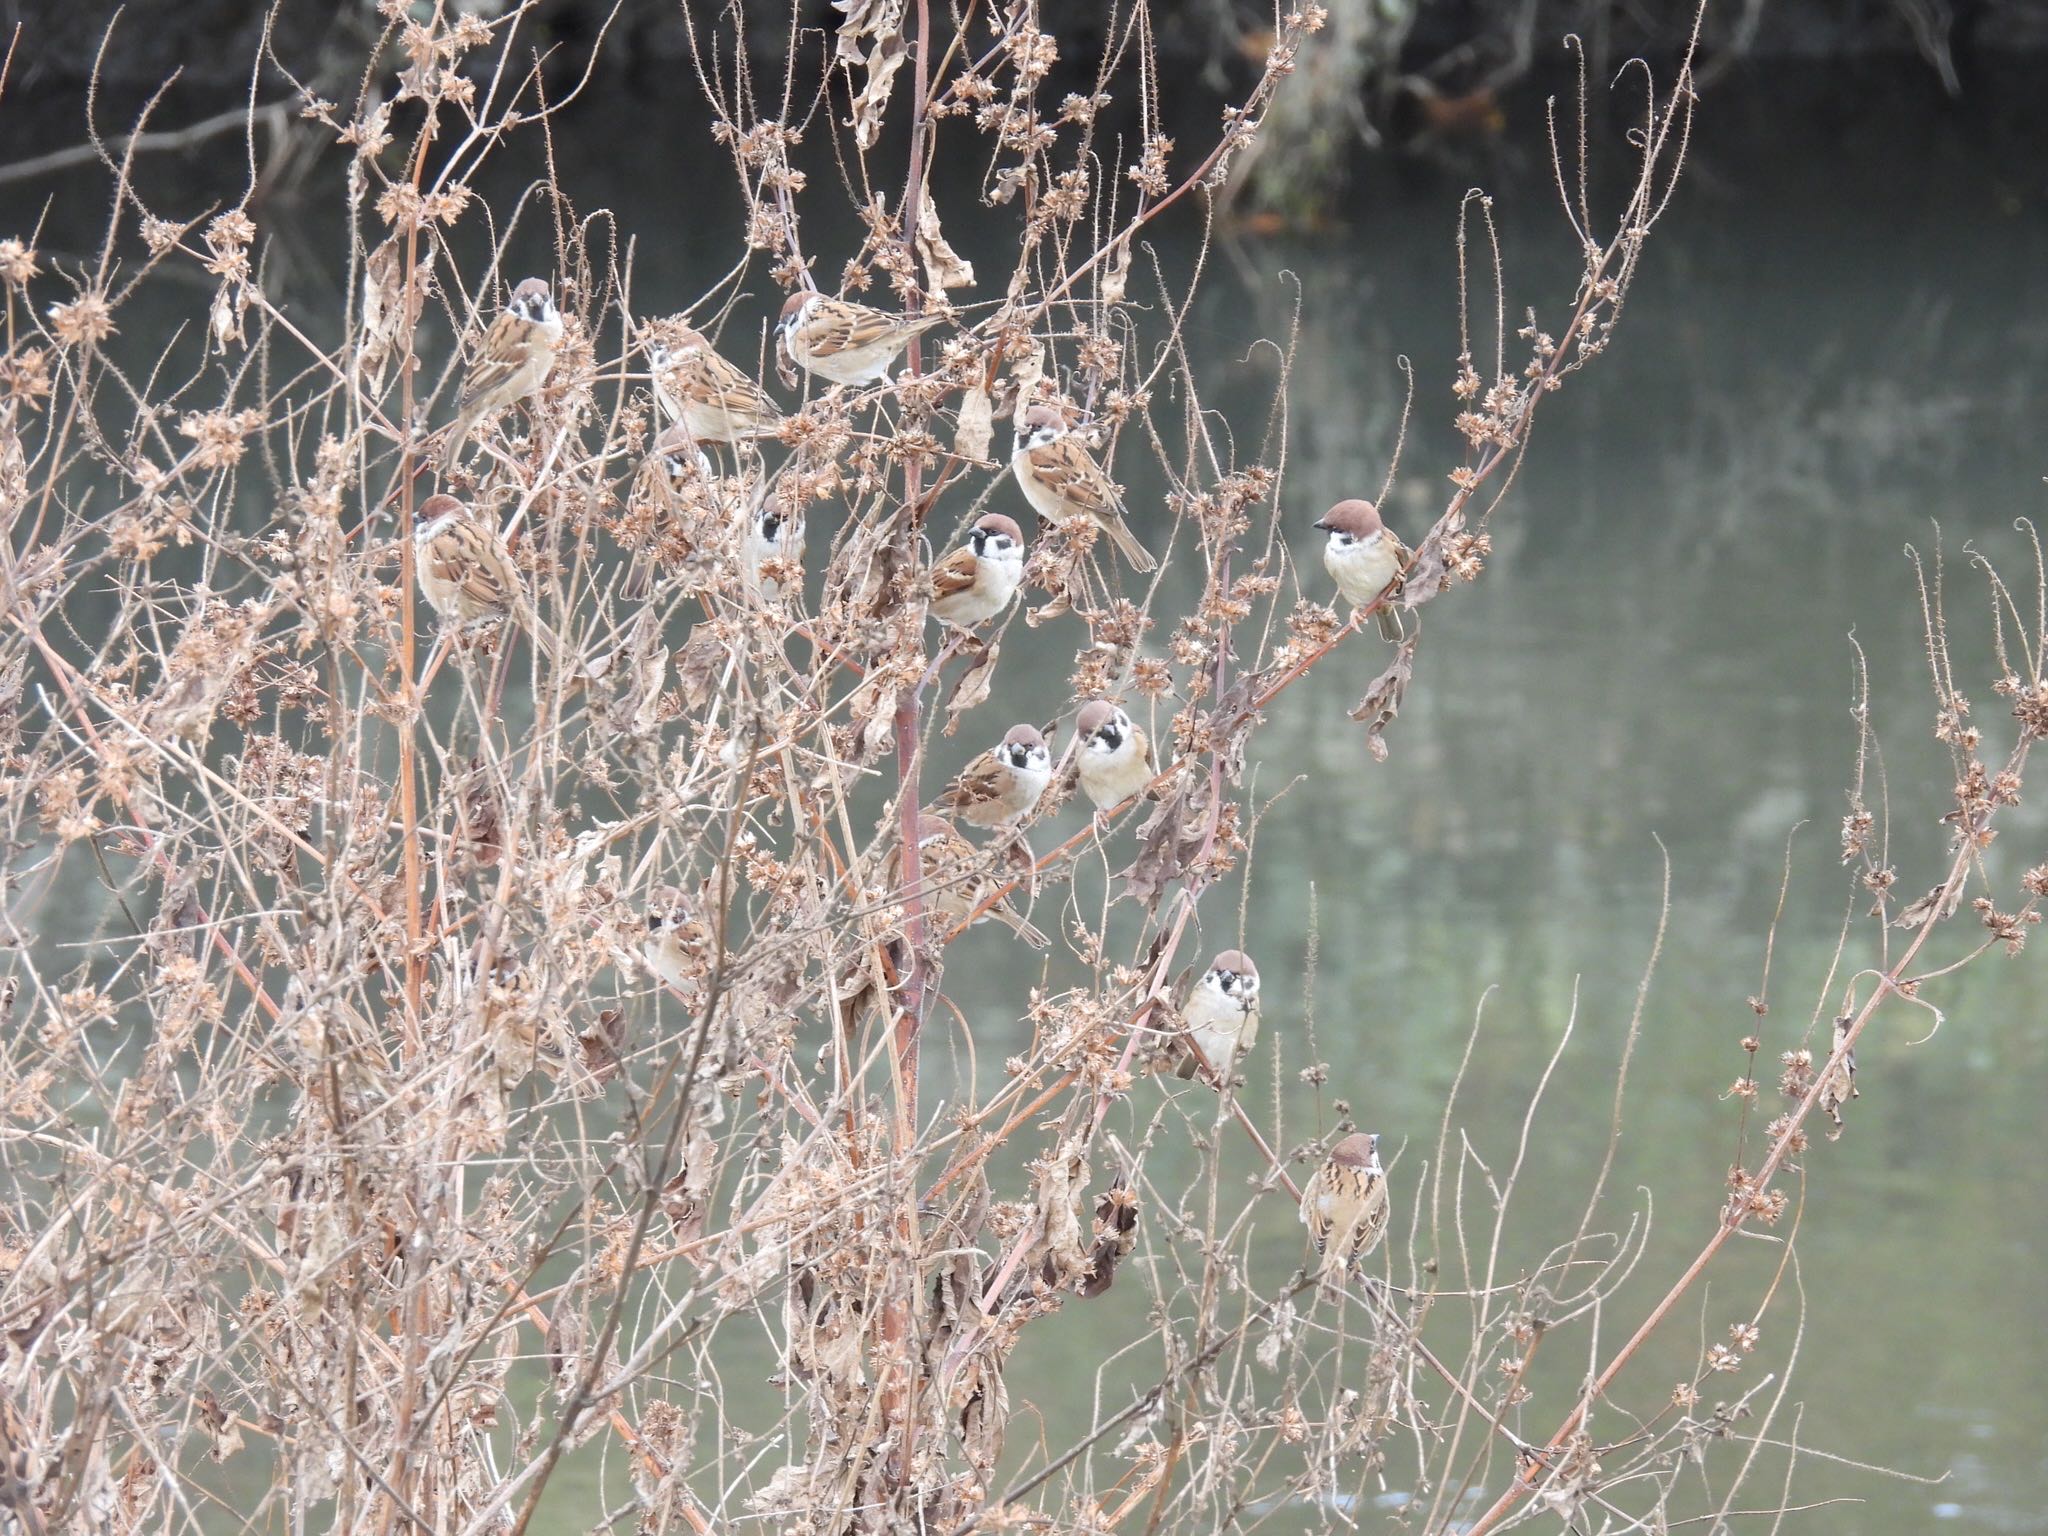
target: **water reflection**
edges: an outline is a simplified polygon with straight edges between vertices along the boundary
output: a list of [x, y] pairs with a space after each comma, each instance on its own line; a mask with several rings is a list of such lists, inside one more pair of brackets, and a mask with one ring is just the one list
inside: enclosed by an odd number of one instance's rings
[[[1902, 547], [1976, 544], [2019, 566], [2010, 518], [2039, 511], [2041, 462], [2029, 432], [2048, 351], [2048, 287], [2037, 163], [2006, 154], [2007, 134], [1962, 152], [1953, 133], [1889, 130], [1882, 201], [1858, 156], [1834, 196], [1820, 183], [1843, 165], [1817, 137], [1804, 157], [1776, 130], [1741, 136], [1750, 107], [1713, 103], [1691, 186], [1656, 242], [1614, 350], [1551, 402], [1501, 523], [1486, 579], [1429, 610], [1417, 683], [1378, 766], [1343, 715], [1379, 661], [1368, 639], [1279, 704], [1254, 765], [1266, 812], [1244, 903], [1245, 939], [1265, 974], [1267, 1031], [1245, 1090], [1295, 1136], [1329, 1123], [1337, 1097], [1383, 1133], [1411, 1187], [1481, 1002], [1484, 1034], [1461, 1096], [1463, 1122], [1489, 1158], [1511, 1150], [1528, 1089], [1575, 1010], [1577, 1031], [1539, 1125], [1506, 1249], [1511, 1272], [1574, 1223], [1607, 1131], [1615, 1062], [1670, 879], [1672, 914], [1635, 1061], [1608, 1226], [1619, 1229], [1653, 1188], [1658, 1228], [1622, 1311], [1642, 1306], [1710, 1230], [1738, 1125], [1721, 1092], [1739, 1072], [1791, 837], [1792, 872], [1771, 966], [1767, 1059], [1804, 1032], [1848, 905], [1834, 840], [1854, 755], [1851, 630], [1870, 660], [1903, 884], [1926, 884], [1942, 845], [1947, 761], [1931, 737], [1913, 577]], [[2036, 956], [1990, 959], [1930, 993], [1950, 1021], [1932, 1045], [1915, 1045], [1932, 1019], [1906, 1009], [1887, 1016], [1861, 1050], [1864, 1092], [1845, 1140], [1813, 1152], [1800, 1277], [1809, 1310], [1797, 1371], [1802, 1445], [1952, 1481], [1937, 1489], [1810, 1460], [1795, 1487], [1800, 1502], [1855, 1493], [1854, 1530], [1905, 1534], [1938, 1517], [1962, 1529], [2038, 1530], [2048, 1362], [2032, 1283], [2048, 1251], [2039, 1179], [2048, 1030]], [[1277, 367], [1257, 337], [1285, 334], [1298, 295], [1307, 324], [1295, 368], [1286, 499], [1307, 584], [1321, 591], [1310, 520], [1332, 500], [1378, 486], [1401, 412], [1400, 354], [1415, 358], [1420, 393], [1394, 519], [1411, 539], [1427, 526], [1452, 458], [1447, 385], [1455, 344], [1449, 252], [1457, 183], [1372, 188], [1357, 237], [1308, 247], [1242, 244], [1217, 262], [1188, 334], [1211, 395], [1252, 453]], [[1132, 1281], [1042, 1327], [1015, 1364], [1014, 1397], [1041, 1405], [1050, 1446], [1158, 1364], [1141, 1350], [1096, 1381], [1072, 1362], [1105, 1358], [1143, 1332], [1148, 1288]], [[690, 300], [727, 260], [719, 186], [683, 208], [635, 195], [630, 167], [602, 160], [565, 171], [586, 207], [613, 202], [645, 233], [635, 282], [648, 313]], [[1495, 168], [1514, 292], [1555, 314], [1571, 275], [1545, 166]], [[1001, 697], [937, 752], [947, 773], [1013, 719], [1049, 719], [1067, 703], [1067, 634], [1018, 629]], [[986, 929], [967, 938], [951, 979], [964, 1012], [999, 1033], [1039, 971]], [[724, 1408], [735, 1421], [765, 1428], [779, 1413], [765, 1342], [735, 1335]], [[1959, 562], [1950, 585], [1973, 692], [1995, 736], [1983, 608]], [[1695, 1340], [1683, 1324], [1625, 1377], [1626, 1401], [1651, 1408], [1689, 1368]], [[1778, 1257], [1761, 1241], [1736, 1252], [1699, 1325], [1716, 1337]], [[2003, 891], [2044, 852], [2040, 796], [2009, 821], [1989, 864]], [[1276, 1201], [1257, 1232], [1261, 1275], [1278, 1278], [1300, 1255], [1293, 1213]], [[286, 231], [297, 293], [332, 291], [322, 238]], [[1580, 1368], [1558, 1351], [1523, 1428], [1548, 1428]], [[591, 1522], [589, 1485], [565, 1477], [552, 1501], [563, 1532]], [[1142, 536], [1157, 491], [1133, 456], [1118, 463]], [[1238, 892], [1220, 892], [1198, 949], [1230, 942]], [[1113, 1128], [1139, 1136], [1165, 1091], [1146, 1084]], [[1190, 1149], [1161, 1138], [1162, 1184], [1196, 1168]], [[1320, 1092], [1298, 1074], [1319, 1059], [1331, 1067]], [[1848, 960], [1866, 963], [1873, 935], [1856, 930]], [[1227, 1177], [1253, 1169], [1232, 1142]]]

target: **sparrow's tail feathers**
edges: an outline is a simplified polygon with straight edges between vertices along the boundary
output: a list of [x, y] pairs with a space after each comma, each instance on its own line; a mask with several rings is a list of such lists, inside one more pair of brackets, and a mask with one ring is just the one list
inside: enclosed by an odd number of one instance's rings
[[1193, 1052], [1184, 1048], [1179, 1052], [1174, 1075], [1181, 1080], [1195, 1080], [1201, 1071]]
[[473, 415], [460, 414], [447, 430], [440, 450], [440, 465], [443, 475], [452, 472], [455, 467], [461, 450], [473, 430], [476, 419]]
[[1113, 544], [1134, 569], [1141, 573], [1148, 573], [1156, 569], [1157, 562], [1138, 540], [1121, 517], [1117, 517], [1106, 524], [1108, 534]]
[[1403, 638], [1403, 626], [1390, 601], [1376, 612], [1375, 616], [1380, 635], [1387, 641], [1397, 643]]
[[1031, 948], [1043, 950], [1049, 946], [1050, 940], [1045, 934], [1019, 915], [999, 907], [991, 914], [1009, 927]]

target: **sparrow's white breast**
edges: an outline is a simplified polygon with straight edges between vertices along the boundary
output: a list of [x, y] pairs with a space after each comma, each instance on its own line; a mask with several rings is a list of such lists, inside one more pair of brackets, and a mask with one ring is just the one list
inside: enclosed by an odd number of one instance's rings
[[1397, 544], [1381, 532], [1362, 542], [1343, 545], [1334, 537], [1325, 545], [1325, 566], [1344, 597], [1355, 605], [1371, 602], [1401, 571], [1401, 557]]

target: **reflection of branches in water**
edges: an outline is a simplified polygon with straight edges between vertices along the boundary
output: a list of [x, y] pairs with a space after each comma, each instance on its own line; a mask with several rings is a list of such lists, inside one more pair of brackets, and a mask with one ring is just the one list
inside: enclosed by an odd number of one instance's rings
[[[775, 1521], [813, 1531], [1260, 1524], [1308, 1507], [1350, 1520], [1398, 1484], [1427, 1529], [1496, 1525], [1522, 1505], [1671, 1521], [1688, 1456], [1727, 1461], [1720, 1509], [1782, 1452], [1787, 1503], [1798, 1438], [1774, 1433], [1799, 1335], [1791, 1231], [1772, 1279], [1664, 1403], [1595, 1440], [1604, 1395], [1738, 1229], [1781, 1221], [1808, 1114], [1846, 1109], [1855, 1040], [1879, 1006], [1947, 973], [1912, 969], [1973, 888], [1989, 942], [2018, 946], [2048, 879], [2000, 912], [1982, 853], [2048, 716], [2044, 627], [1999, 586], [2001, 681], [2023, 734], [1994, 772], [1953, 677], [1938, 583], [1926, 586], [1928, 652], [1958, 790], [1954, 863], [1926, 897], [1899, 902], [1880, 815], [1853, 815], [1847, 861], [1878, 906], [1873, 955], [1841, 947], [1839, 1027], [1786, 1050], [1787, 1113], [1754, 1130], [1763, 1025], [1747, 1051], [1729, 1206], [1698, 1258], [1618, 1350], [1602, 1326], [1646, 1255], [1650, 1210], [1611, 1210], [1624, 1087], [1670, 911], [1667, 878], [1600, 1159], [1569, 1231], [1518, 1232], [1548, 1090], [1579, 1067], [1575, 1004], [1507, 1144], [1459, 1107], [1484, 1042], [1477, 1014], [1433, 1144], [1392, 1133], [1393, 1257], [1319, 1295], [1286, 1254], [1303, 1178], [1354, 1125], [1345, 1083], [1303, 1131], [1175, 1037], [1212, 929], [1241, 942], [1260, 803], [1251, 752], [1341, 649], [1372, 683], [1356, 715], [1379, 751], [1426, 656], [1420, 609], [1481, 574], [1540, 401], [1606, 348], [1686, 149], [1691, 76], [1644, 95], [1637, 179], [1605, 225], [1586, 190], [1586, 93], [1555, 169], [1585, 268], [1555, 321], [1511, 307], [1486, 197], [1461, 205], [1456, 426], [1468, 449], [1397, 585], [1343, 619], [1291, 563], [1282, 509], [1292, 400], [1332, 392], [1294, 351], [1325, 295], [1291, 296], [1270, 396], [1232, 420], [1206, 403], [1184, 330], [1207, 247], [1179, 293], [1141, 236], [1225, 180], [1316, 34], [1313, 10], [1285, 17], [1259, 82], [1199, 155], [1166, 139], [1149, 11], [1120, 15], [1094, 96], [1050, 99], [1050, 43], [1025, 6], [935, 29], [928, 5], [849, 6], [828, 65], [795, 35], [771, 83], [722, 19], [691, 21], [698, 74], [748, 206], [743, 258], [686, 317], [638, 314], [629, 220], [577, 209], [553, 173], [493, 209], [473, 178], [517, 134], [571, 135], [586, 76], [550, 96], [521, 48], [530, 6], [496, 20], [398, 15], [356, 102], [302, 104], [348, 159], [349, 344], [325, 350], [268, 294], [243, 206], [182, 226], [139, 211], [132, 156], [98, 261], [52, 274], [22, 241], [0, 245], [8, 340], [0, 402], [9, 627], [0, 636], [16, 962], [0, 998], [11, 1192], [0, 1281], [12, 1508], [33, 1525], [296, 1524], [327, 1500], [339, 1530], [529, 1530], [564, 1470], [589, 1466], [649, 1531]], [[1085, 516], [1032, 530], [1023, 622], [1072, 639], [1072, 693], [1117, 698], [1156, 746], [1151, 783], [1060, 839], [1045, 830], [1070, 788], [965, 853], [921, 829], [932, 747], [1003, 689], [1006, 626], [929, 638], [930, 570], [974, 515], [1013, 502], [994, 431], [1036, 404], [1066, 406], [1096, 463], [1145, 458], [1167, 487], [1161, 575], [1138, 584]], [[865, 235], [831, 285], [863, 305], [946, 316], [871, 384], [775, 383], [746, 319], [759, 288], [825, 287], [799, 229], [812, 189], [789, 150], [824, 132]], [[1012, 1365], [1110, 1291], [1089, 1422], [1031, 1448], [1013, 1444]], [[542, 380], [452, 447], [424, 425], [517, 349], [501, 296], [545, 248], [563, 331]], [[1012, 1019], [970, 1018], [947, 972], [953, 944], [1007, 901], [1063, 940]], [[677, 437], [658, 400], [692, 387], [674, 360], [708, 343], [788, 413], [739, 445]], [[177, 372], [124, 306], [159, 267], [207, 276], [206, 358]], [[421, 482], [441, 458], [470, 519], [459, 619], [428, 636], [412, 598], [425, 560], [447, 561]], [[117, 938], [87, 965], [16, 925], [89, 875], [113, 891]], [[1417, 509], [1404, 412], [1385, 429], [1387, 470], [1334, 488]], [[984, 154], [987, 210], [927, 196], [927, 164]], [[1551, 1365], [1569, 1329], [1596, 1385], [1538, 1440], [1531, 1405], [1585, 1377]], [[977, 281], [953, 245], [978, 218], [1015, 238], [1015, 266]], [[1162, 1044], [1192, 1051], [1197, 1081], [1152, 1098]], [[772, 1353], [775, 1410], [722, 1389]], [[418, 344], [435, 317], [468, 340], [431, 373]], [[1136, 100], [1136, 142], [1104, 137], [1102, 95]], [[463, 269], [449, 231], [484, 225], [489, 260]], [[1359, 632], [1386, 609], [1407, 621], [1391, 654]], [[1709, 1407], [1706, 1383], [1748, 1369], [1741, 1396]], [[132, 234], [151, 254], [133, 276], [114, 257]]]

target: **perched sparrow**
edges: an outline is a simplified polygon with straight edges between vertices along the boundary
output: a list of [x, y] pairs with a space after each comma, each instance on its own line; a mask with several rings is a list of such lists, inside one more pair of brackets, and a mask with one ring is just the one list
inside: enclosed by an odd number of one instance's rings
[[456, 418], [443, 445], [441, 462], [444, 472], [452, 468], [467, 437], [484, 417], [536, 394], [546, 381], [565, 330], [546, 280], [529, 277], [517, 284], [507, 305], [492, 324], [466, 374], [458, 400]]
[[[955, 924], [966, 918], [987, 896], [992, 884], [982, 857], [949, 820], [926, 812], [918, 818], [918, 846], [925, 910]], [[1046, 948], [1050, 940], [1021, 915], [1006, 895], [984, 915], [1005, 924], [1034, 949]], [[899, 887], [906, 883], [903, 862], [899, 854], [895, 872]]]
[[648, 352], [655, 397], [666, 418], [685, 427], [697, 440], [731, 443], [776, 434], [783, 416], [773, 400], [750, 376], [716, 352], [700, 332], [685, 328], [673, 347], [654, 342]]
[[665, 886], [656, 892], [646, 914], [646, 934], [641, 954], [650, 971], [666, 986], [686, 994], [692, 983], [706, 973], [705, 953], [709, 936], [703, 924], [696, 919], [685, 899], [677, 892]]
[[881, 381], [894, 361], [912, 339], [944, 321], [946, 315], [934, 312], [911, 316], [890, 313], [821, 294], [801, 290], [790, 295], [782, 309], [778, 327], [783, 344], [794, 361], [808, 371], [833, 383], [859, 386]]
[[930, 611], [942, 621], [968, 630], [992, 618], [1009, 605], [1021, 584], [1024, 565], [1024, 540], [1017, 522], [1002, 514], [987, 514], [978, 519], [964, 544], [934, 566], [930, 573]]
[[697, 444], [697, 437], [686, 426], [676, 425], [666, 429], [654, 440], [650, 456], [657, 460], [668, 481], [678, 485], [687, 483], [693, 476], [708, 485], [715, 478], [715, 469], [709, 457]]
[[[753, 510], [741, 552], [747, 583], [769, 602], [779, 601], [786, 590], [799, 590], [806, 544], [805, 521], [801, 512], [785, 513], [778, 498], [771, 496]], [[783, 574], [764, 574], [764, 568], [772, 564], [787, 568]]]
[[998, 745], [974, 757], [938, 797], [935, 806], [977, 827], [991, 828], [1021, 819], [1035, 808], [1051, 777], [1050, 752], [1041, 732], [1030, 724], [1018, 724], [1009, 730]]
[[415, 570], [420, 590], [441, 618], [460, 627], [524, 614], [524, 583], [497, 531], [487, 521], [476, 518], [467, 506], [451, 495], [435, 494], [422, 503], [415, 516]]
[[1379, 1159], [1377, 1134], [1355, 1133], [1337, 1143], [1324, 1165], [1310, 1178], [1303, 1193], [1299, 1212], [1321, 1261], [1316, 1272], [1324, 1280], [1334, 1280], [1376, 1248], [1389, 1223], [1389, 1194]]
[[[1839, 1063], [1824, 1072], [1817, 1105], [1830, 1118], [1829, 1140], [1839, 1140], [1844, 1127], [1843, 1109], [1849, 1100], [1861, 1096], [1855, 1084], [1856, 1067], [1853, 1048], [1844, 1052]], [[1839, 1049], [1853, 1020], [1853, 1015], [1843, 1015], [1835, 1020], [1834, 1035], [1835, 1047]]]
[[[1217, 953], [1210, 967], [1191, 992], [1182, 1009], [1184, 1038], [1198, 1047], [1218, 1086], [1228, 1082], [1236, 1059], [1252, 1050], [1260, 1027], [1258, 970], [1248, 955], [1235, 949]], [[1193, 1053], [1182, 1049], [1176, 1071], [1178, 1077], [1192, 1080], [1200, 1068]]]
[[1121, 709], [1104, 700], [1092, 701], [1081, 710], [1076, 724], [1079, 738], [1078, 779], [1081, 787], [1100, 812], [1112, 809], [1142, 791], [1157, 775], [1148, 738]]
[[[1341, 595], [1355, 608], [1366, 607], [1392, 586], [1398, 596], [1398, 579], [1412, 556], [1396, 535], [1385, 527], [1374, 504], [1360, 499], [1346, 499], [1333, 506], [1314, 526], [1328, 533], [1323, 560]], [[1389, 607], [1382, 607], [1377, 616], [1381, 634], [1390, 640], [1400, 637], [1399, 620]]]
[[1012, 463], [1013, 473], [1029, 504], [1040, 517], [1055, 523], [1080, 517], [1096, 523], [1135, 570], [1146, 573], [1156, 568], [1156, 561], [1127, 528], [1117, 490], [1079, 437], [1070, 432], [1062, 413], [1047, 405], [1035, 405], [1027, 410], [1018, 428]]

